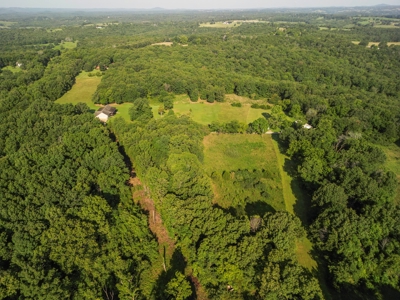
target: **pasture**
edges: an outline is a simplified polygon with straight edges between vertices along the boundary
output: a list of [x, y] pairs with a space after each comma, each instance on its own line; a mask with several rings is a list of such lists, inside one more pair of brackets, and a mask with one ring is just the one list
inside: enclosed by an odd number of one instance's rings
[[[205, 101], [191, 102], [187, 95], [180, 95], [175, 98], [173, 111], [178, 115], [187, 115], [197, 122], [206, 125], [212, 122], [228, 122], [236, 120], [247, 124], [263, 116], [262, 114], [270, 111], [268, 110], [250, 108], [251, 103], [246, 103], [242, 104], [242, 107], [232, 107], [231, 103], [227, 102], [219, 103], [220, 102], [209, 103]], [[153, 110], [156, 119], [160, 117], [157, 113], [158, 107], [161, 105], [157, 103], [152, 103]]]
[[76, 81], [71, 90], [66, 93], [62, 97], [55, 101], [56, 103], [63, 104], [70, 103], [75, 105], [80, 102], [86, 103], [92, 110], [96, 110], [99, 108], [92, 101], [92, 97], [101, 81], [101, 77], [94, 76], [90, 77], [88, 76], [89, 72], [82, 72], [76, 77]]

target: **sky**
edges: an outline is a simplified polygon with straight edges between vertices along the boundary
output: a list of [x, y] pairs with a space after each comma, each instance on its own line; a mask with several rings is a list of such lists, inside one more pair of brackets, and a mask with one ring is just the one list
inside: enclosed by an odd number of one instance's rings
[[315, 0], [170, 0], [166, 1], [158, 0], [72, 0], [0, 0], [0, 7], [23, 7], [46, 8], [149, 8], [160, 7], [168, 9], [184, 8], [185, 9], [215, 9], [222, 8], [229, 9], [252, 8], [265, 8], [288, 7], [318, 7], [341, 6], [367, 6], [380, 4], [384, 3], [394, 5], [400, 5], [400, 0], [327, 0], [323, 1]]

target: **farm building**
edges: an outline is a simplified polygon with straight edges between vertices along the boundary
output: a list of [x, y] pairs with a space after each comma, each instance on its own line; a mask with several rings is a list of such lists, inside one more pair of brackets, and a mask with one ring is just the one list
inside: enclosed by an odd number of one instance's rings
[[116, 108], [109, 105], [104, 106], [106, 107], [102, 107], [98, 109], [95, 113], [95, 117], [100, 119], [103, 122], [107, 122], [109, 117], [113, 116], [116, 112]]

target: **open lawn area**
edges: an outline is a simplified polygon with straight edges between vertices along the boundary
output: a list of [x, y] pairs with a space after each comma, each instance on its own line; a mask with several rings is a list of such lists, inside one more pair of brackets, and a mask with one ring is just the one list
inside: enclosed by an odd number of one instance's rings
[[90, 77], [88, 76], [89, 72], [81, 72], [76, 78], [76, 82], [71, 89], [71, 90], [66, 93], [62, 97], [54, 102], [62, 104], [70, 103], [75, 105], [80, 102], [86, 103], [92, 110], [97, 110], [99, 107], [95, 105], [92, 101], [92, 96], [95, 92], [98, 86], [101, 81], [101, 77], [94, 76]]
[[[174, 112], [178, 115], [187, 115], [197, 122], [206, 125], [216, 121], [224, 123], [225, 122], [236, 120], [247, 124], [263, 116], [262, 114], [268, 112], [267, 110], [257, 109], [252, 109], [250, 104], [243, 104], [242, 107], [233, 107], [230, 103], [226, 102], [221, 103], [215, 102], [211, 104], [205, 101], [191, 102], [187, 96], [178, 96], [174, 102]], [[155, 113], [155, 117], [158, 118], [157, 112], [158, 110], [159, 104], [152, 103], [153, 111]]]

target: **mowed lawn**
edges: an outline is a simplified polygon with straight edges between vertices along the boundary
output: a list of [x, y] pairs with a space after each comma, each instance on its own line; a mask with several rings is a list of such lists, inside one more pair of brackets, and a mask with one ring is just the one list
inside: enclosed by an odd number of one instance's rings
[[[236, 120], [247, 124], [263, 116], [262, 114], [269, 112], [266, 110], [252, 108], [249, 103], [242, 104], [242, 107], [233, 107], [229, 102], [218, 103], [220, 102], [209, 103], [205, 101], [191, 102], [187, 96], [178, 96], [176, 101], [174, 103], [174, 112], [178, 115], [188, 115], [195, 121], [201, 124], [207, 125], [213, 122], [219, 122], [223, 123]], [[158, 110], [158, 106], [153, 106], [154, 112]]]
[[[268, 186], [268, 198], [265, 202], [275, 210], [285, 210], [282, 186], [276, 154], [272, 143], [272, 139], [270, 135], [241, 134], [218, 134], [212, 133], [204, 138], [203, 142], [204, 148], [204, 169], [209, 176], [214, 172], [221, 175], [224, 171], [229, 172], [239, 170], [267, 170], [271, 177], [261, 179]], [[248, 197], [252, 199], [252, 189], [245, 190], [228, 183], [230, 182], [214, 180], [213, 185], [215, 197], [214, 202], [224, 208], [235, 207], [235, 203], [229, 203], [229, 197], [223, 193], [238, 193], [241, 195], [235, 195], [244, 199]]]
[[67, 104], [69, 103], [74, 105], [81, 102], [86, 103], [91, 109], [96, 110], [100, 107], [95, 105], [92, 101], [92, 97], [101, 81], [101, 77], [94, 76], [90, 77], [88, 76], [89, 72], [82, 72], [76, 77], [76, 81], [70, 91], [54, 102], [61, 104]]

